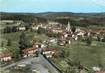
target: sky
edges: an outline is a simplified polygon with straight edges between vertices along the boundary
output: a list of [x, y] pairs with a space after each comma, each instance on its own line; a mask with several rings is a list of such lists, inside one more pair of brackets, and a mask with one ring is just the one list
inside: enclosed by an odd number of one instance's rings
[[78, 13], [82, 12], [82, 13], [97, 12], [105, 12], [105, 0], [0, 0], [0, 12], [27, 12], [31, 13], [46, 12], [73, 12]]

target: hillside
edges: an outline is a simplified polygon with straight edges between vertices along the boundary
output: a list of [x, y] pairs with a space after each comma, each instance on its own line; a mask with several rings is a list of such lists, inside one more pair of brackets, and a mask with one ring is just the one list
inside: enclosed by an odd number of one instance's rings
[[7, 13], [1, 12], [0, 15], [1, 20], [10, 20], [8, 19], [13, 20], [22, 20], [26, 22], [33, 22], [37, 20], [39, 21], [37, 22], [46, 22], [48, 20], [52, 20], [57, 21], [61, 23], [66, 24], [68, 20], [71, 21], [73, 21], [75, 24], [80, 25], [88, 25], [86, 24], [90, 25], [105, 26], [105, 13], [78, 13], [64, 12], [51, 12], [37, 13]]
[[103, 25], [101, 26], [105, 25], [105, 13], [78, 13], [64, 12], [49, 12], [45, 13], [39, 13], [38, 16], [48, 19], [55, 20], [60, 21], [58, 20], [63, 21], [64, 20], [65, 22], [65, 18], [67, 20], [76, 21], [77, 23], [84, 24], [97, 25]]
[[0, 15], [1, 20], [22, 20], [22, 21], [30, 23], [38, 21], [36, 22], [46, 22], [46, 19], [44, 18], [38, 17], [34, 15], [36, 14], [24, 13], [7, 13], [1, 12]]

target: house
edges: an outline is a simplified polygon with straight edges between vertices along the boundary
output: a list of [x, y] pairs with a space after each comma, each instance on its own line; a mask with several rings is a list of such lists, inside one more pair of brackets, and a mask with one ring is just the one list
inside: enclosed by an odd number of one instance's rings
[[43, 27], [43, 25], [41, 23], [40, 25], [32, 26], [33, 31], [34, 30], [38, 30], [40, 28], [38, 27]]
[[11, 54], [8, 52], [1, 52], [0, 55], [0, 61], [2, 62], [6, 62], [11, 60], [12, 58]]
[[27, 24], [22, 21], [17, 24], [20, 25], [16, 28], [20, 31], [25, 31], [26, 29], [26, 25], [29, 25]]
[[47, 58], [51, 58], [53, 54], [57, 51], [57, 49], [49, 48], [45, 48], [44, 50], [43, 48], [43, 53]]
[[47, 26], [43, 24], [38, 24], [40, 25], [33, 25], [32, 24], [31, 29], [36, 31], [37, 30], [40, 28], [46, 29], [47, 27]]
[[35, 26], [32, 26], [31, 29], [34, 30], [38, 30], [39, 27]]
[[68, 41], [64, 38], [59, 38], [57, 43], [59, 44], [57, 45], [64, 46], [67, 42]]
[[59, 39], [58, 37], [58, 44], [61, 46], [63, 46], [67, 44], [71, 44], [71, 42], [72, 38], [70, 33], [63, 33]]
[[14, 21], [12, 20], [0, 20], [0, 23], [14, 23]]
[[53, 21], [52, 21], [48, 21], [48, 24], [51, 25], [56, 25], [60, 23]]
[[25, 48], [27, 49], [23, 49], [22, 52], [23, 57], [25, 58], [29, 56], [34, 56], [36, 51], [38, 50], [35, 48]]
[[77, 31], [77, 36], [81, 36], [84, 37], [85, 32], [83, 31], [79, 31], [78, 33]]
[[62, 35], [61, 33], [61, 38], [64, 39], [65, 38], [72, 37], [72, 36], [71, 32], [63, 31]]
[[100, 67], [93, 67], [93, 70], [96, 71], [100, 71], [101, 70]]
[[62, 33], [64, 31], [60, 28], [53, 28], [51, 29], [53, 33]]
[[72, 34], [72, 38], [75, 40], [78, 40], [78, 38], [77, 34]]
[[48, 41], [48, 42], [53, 44], [57, 44], [57, 39], [55, 38], [50, 38]]
[[26, 29], [26, 27], [25, 26], [21, 26], [17, 28], [19, 31], [25, 31]]
[[36, 43], [33, 44], [33, 48], [45, 48], [47, 46], [45, 44], [36, 42]]

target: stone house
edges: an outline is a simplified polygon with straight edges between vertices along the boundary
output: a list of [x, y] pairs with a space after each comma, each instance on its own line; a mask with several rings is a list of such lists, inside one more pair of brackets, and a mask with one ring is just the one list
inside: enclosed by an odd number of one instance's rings
[[0, 55], [0, 61], [2, 62], [6, 62], [12, 60], [12, 56], [11, 53], [7, 52], [1, 52]]
[[47, 58], [51, 58], [53, 54], [57, 51], [57, 49], [49, 48], [45, 48], [44, 50], [43, 48], [43, 53]]
[[34, 56], [36, 51], [38, 50], [35, 48], [27, 48], [22, 50], [22, 54], [23, 58], [25, 58], [29, 56]]

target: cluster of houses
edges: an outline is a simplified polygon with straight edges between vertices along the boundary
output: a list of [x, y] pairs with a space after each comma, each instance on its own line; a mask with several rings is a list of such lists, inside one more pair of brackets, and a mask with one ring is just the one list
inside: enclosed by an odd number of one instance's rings
[[[74, 38], [74, 40], [78, 40], [78, 36], [82, 36], [86, 33], [85, 32], [80, 30], [79, 28], [75, 30], [77, 31], [74, 33], [72, 32], [70, 22], [68, 22], [67, 27], [62, 25], [63, 24], [60, 24], [56, 27], [50, 29], [51, 32], [52, 30], [52, 33], [56, 33], [57, 35], [57, 33], [61, 35], [56, 39], [58, 39], [58, 43], [59, 45], [63, 45], [67, 43], [70, 44], [71, 44], [71, 42]], [[59, 26], [59, 27], [58, 28], [58, 26]]]
[[[42, 25], [42, 24], [38, 25], [34, 27], [31, 27], [34, 28], [37, 31], [39, 27], [44, 29], [47, 30], [47, 33], [48, 31], [53, 34], [54, 33], [54, 34], [60, 34], [60, 37], [59, 38], [57, 38], [58, 42], [59, 42], [59, 44], [63, 45], [64, 43], [69, 43], [70, 44], [71, 43], [71, 40], [73, 38], [74, 40], [77, 40], [78, 38], [77, 36], [82, 35], [83, 36], [84, 35], [84, 32], [81, 32], [79, 29], [76, 29], [76, 33], [75, 34], [74, 33], [72, 33], [72, 31], [71, 31], [71, 26], [70, 26], [70, 23], [68, 22], [67, 27], [57, 22], [49, 22], [49, 24], [48, 25]], [[77, 32], [78, 32], [78, 33]], [[77, 33], [77, 34], [76, 33]], [[55, 39], [55, 38], [54, 38]], [[60, 41], [60, 42], [59, 41]]]
[[40, 43], [36, 43], [32, 46], [34, 47], [28, 48], [26, 48], [22, 50], [22, 54], [23, 58], [25, 58], [29, 56], [34, 56], [38, 54], [39, 53], [41, 53], [47, 57], [47, 58], [52, 57], [53, 54], [58, 51], [57, 49], [53, 48], [46, 47], [44, 44]]
[[[71, 25], [69, 21], [68, 22], [67, 26], [62, 24], [58, 22], [53, 21], [49, 21], [46, 23], [41, 23], [35, 24], [37, 23], [30, 23], [33, 25], [29, 26], [29, 29], [37, 31], [39, 28], [40, 27], [46, 30], [52, 32], [50, 33], [54, 33], [58, 34], [56, 33], [66, 34], [67, 35], [68, 34], [73, 36], [73, 38], [77, 39], [77, 36], [82, 36], [86, 33], [94, 33], [98, 34], [101, 33], [105, 33], [105, 29], [103, 28], [104, 29], [99, 28], [101, 29], [95, 29], [81, 28], [76, 28], [76, 29], [75, 33], [72, 33], [71, 29]], [[10, 24], [14, 24], [12, 25], [17, 27], [17, 30], [21, 31], [25, 31], [27, 29], [26, 26], [29, 25], [29, 24], [22, 21], [18, 21], [8, 20], [2, 20], [1, 19], [0, 24], [8, 24], [6, 23]]]
[[[57, 49], [53, 48], [49, 48], [44, 46], [44, 45], [40, 43], [37, 43], [32, 46], [33, 47], [26, 48], [22, 50], [21, 49], [22, 55], [23, 56], [21, 57], [26, 58], [30, 56], [35, 56], [39, 53], [41, 53], [47, 57], [47, 58], [52, 57], [52, 56], [56, 51], [57, 53]], [[1, 52], [0, 53], [0, 61], [3, 62], [7, 62], [12, 60], [12, 56], [11, 52], [5, 51], [5, 50]]]

